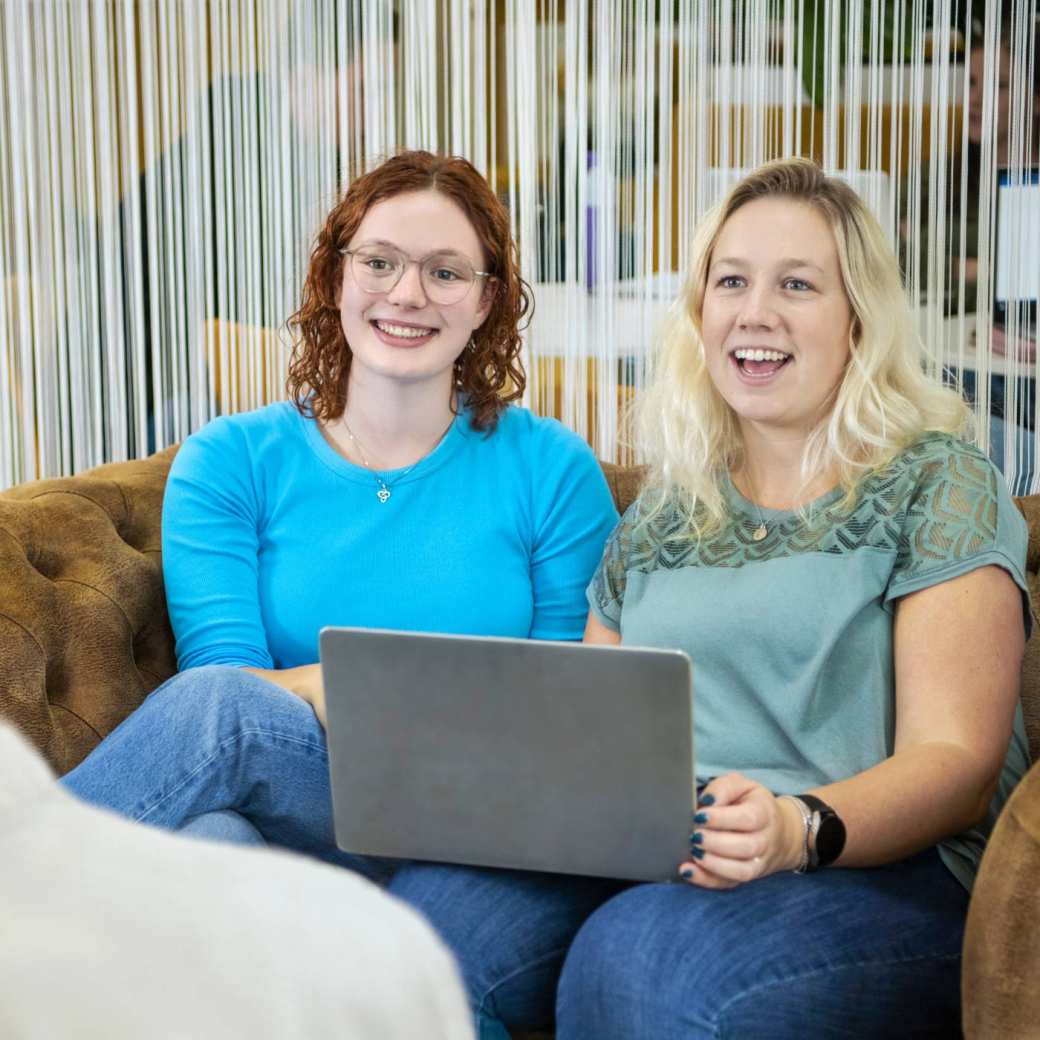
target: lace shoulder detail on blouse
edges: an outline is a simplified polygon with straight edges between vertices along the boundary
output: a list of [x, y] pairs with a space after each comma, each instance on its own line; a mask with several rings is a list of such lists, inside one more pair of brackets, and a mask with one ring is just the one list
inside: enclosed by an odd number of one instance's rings
[[901, 453], [890, 464], [864, 478], [852, 512], [840, 512], [834, 505], [805, 520], [795, 513], [769, 524], [766, 539], [755, 541], [753, 535], [760, 522], [758, 516], [737, 509], [720, 531], [697, 541], [677, 511], [662, 510], [650, 523], [641, 522], [638, 499], [629, 509], [610, 538], [592, 588], [601, 609], [623, 603], [627, 574], [692, 566], [733, 567], [810, 552], [845, 554], [867, 547], [896, 553], [895, 569], [903, 578], [935, 565], [965, 559], [987, 548], [996, 539], [999, 473], [979, 450], [946, 434], [929, 434]]

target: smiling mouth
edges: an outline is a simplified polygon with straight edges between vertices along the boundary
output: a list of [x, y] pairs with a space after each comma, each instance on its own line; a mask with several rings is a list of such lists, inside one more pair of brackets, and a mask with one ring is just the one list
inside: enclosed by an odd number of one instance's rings
[[399, 339], [418, 339], [427, 338], [438, 331], [434, 328], [402, 324], [378, 319], [374, 319], [370, 322], [375, 328], [386, 335]]
[[791, 355], [783, 351], [766, 348], [739, 348], [731, 352], [731, 356], [741, 374], [754, 379], [766, 379], [775, 374], [791, 360]]

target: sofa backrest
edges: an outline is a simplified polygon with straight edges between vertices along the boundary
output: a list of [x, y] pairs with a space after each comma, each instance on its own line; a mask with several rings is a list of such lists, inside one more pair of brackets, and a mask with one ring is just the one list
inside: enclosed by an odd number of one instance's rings
[[[72, 768], [155, 688], [176, 671], [173, 640], [166, 612], [161, 567], [161, 501], [175, 447], [143, 460], [108, 464], [72, 478], [32, 482], [0, 493], [0, 714], [20, 728], [60, 773]], [[1028, 643], [1022, 678], [1022, 698], [1034, 761], [1040, 753], [1040, 634]], [[1034, 604], [1040, 601], [1040, 495], [1017, 500], [1030, 526], [1028, 567]], [[624, 511], [636, 495], [642, 473], [640, 468], [602, 465], [619, 511]]]

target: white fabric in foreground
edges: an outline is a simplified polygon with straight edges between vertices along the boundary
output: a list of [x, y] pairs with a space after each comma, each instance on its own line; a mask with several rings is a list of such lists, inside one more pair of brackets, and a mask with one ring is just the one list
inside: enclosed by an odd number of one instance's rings
[[457, 971], [447, 950], [418, 914], [352, 873], [287, 853], [195, 841], [127, 821], [76, 801], [59, 787], [40, 758], [13, 729], [0, 725], [0, 1035], [13, 1040], [75, 1036], [81, 1040], [156, 1038], [349, 1038], [467, 1040], [474, 1032]]

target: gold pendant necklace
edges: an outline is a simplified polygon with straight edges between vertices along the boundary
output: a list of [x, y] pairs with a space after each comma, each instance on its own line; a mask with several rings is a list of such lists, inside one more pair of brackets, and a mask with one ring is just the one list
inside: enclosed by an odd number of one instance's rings
[[750, 475], [750, 472], [745, 463], [743, 469], [747, 483], [753, 497], [751, 502], [758, 514], [759, 521], [759, 525], [752, 533], [752, 539], [756, 542], [761, 542], [768, 536], [769, 530], [760, 506], [757, 501], [757, 493]]

